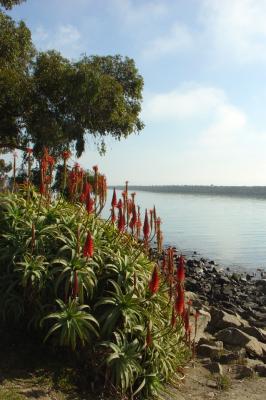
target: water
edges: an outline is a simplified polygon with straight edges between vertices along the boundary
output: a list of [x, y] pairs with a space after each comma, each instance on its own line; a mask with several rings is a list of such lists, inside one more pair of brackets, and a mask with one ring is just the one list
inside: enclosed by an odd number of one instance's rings
[[[159, 216], [162, 220], [162, 228], [165, 244], [174, 245], [185, 254], [195, 251], [200, 255], [214, 260], [223, 266], [243, 269], [251, 271], [260, 268], [266, 268], [266, 199], [200, 195], [169, 193], [157, 193], [138, 191], [136, 197], [136, 203], [140, 205], [143, 214], [146, 208], [150, 209], [155, 205]], [[108, 190], [108, 206], [111, 202], [112, 190]], [[117, 195], [121, 197], [121, 191], [117, 190]]]

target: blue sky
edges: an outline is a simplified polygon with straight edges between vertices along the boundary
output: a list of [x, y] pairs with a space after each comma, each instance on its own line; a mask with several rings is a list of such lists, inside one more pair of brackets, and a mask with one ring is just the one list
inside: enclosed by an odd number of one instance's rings
[[87, 168], [97, 163], [102, 171], [106, 173], [110, 184], [118, 184], [128, 180], [132, 184], [183, 184], [266, 185], [266, 23], [266, 0], [28, 0], [23, 5], [14, 8], [10, 14], [16, 19], [23, 19], [31, 29], [34, 43], [39, 50], [54, 48], [62, 52], [65, 56], [76, 59], [82, 54], [121, 54], [134, 58], [137, 66], [145, 81], [142, 117], [146, 127], [140, 135], [134, 135], [120, 142], [109, 139], [107, 154], [103, 157], [99, 156], [89, 136], [86, 151], [79, 162]]

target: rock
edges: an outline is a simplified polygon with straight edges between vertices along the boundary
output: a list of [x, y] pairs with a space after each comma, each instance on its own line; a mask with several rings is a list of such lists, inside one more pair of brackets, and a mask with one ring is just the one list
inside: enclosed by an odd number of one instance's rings
[[256, 280], [256, 285], [259, 290], [264, 294], [266, 295], [266, 280], [262, 279], [257, 281]]
[[217, 362], [212, 362], [203, 366], [208, 369], [211, 373], [216, 374], [224, 375], [223, 374], [223, 368], [221, 364]]
[[221, 354], [217, 360], [218, 361], [222, 364], [230, 364], [234, 363], [244, 357], [245, 351], [244, 349], [244, 354], [239, 351], [237, 352], [231, 352], [223, 354]]
[[227, 328], [222, 330], [216, 334], [216, 338], [223, 341], [223, 343], [227, 345], [240, 347], [243, 348], [243, 346], [251, 357], [255, 357], [262, 358], [266, 353], [266, 345], [260, 342], [255, 338], [236, 328]]
[[235, 327], [237, 328], [242, 326], [243, 325], [248, 325], [247, 322], [242, 319], [238, 314], [234, 313], [230, 313], [230, 314], [222, 310], [212, 307], [210, 311], [211, 315], [211, 320], [209, 324], [210, 331], [213, 332], [231, 327]]
[[261, 342], [266, 343], [266, 331], [260, 328], [252, 327], [248, 326], [246, 327], [242, 327], [242, 330], [249, 335], [254, 337], [260, 341]]
[[237, 379], [249, 378], [253, 376], [254, 376], [254, 370], [250, 367], [243, 365], [236, 365], [234, 369], [235, 374]]
[[[197, 334], [195, 338], [195, 342], [198, 343], [199, 339], [206, 336], [205, 332], [206, 328], [208, 325], [211, 318], [210, 313], [207, 311], [203, 309], [200, 309], [199, 312], [200, 313], [197, 322]], [[194, 319], [191, 319], [191, 325], [192, 329], [191, 333], [191, 337], [194, 338], [195, 334], [195, 330]]]
[[221, 350], [219, 347], [207, 345], [208, 344], [203, 344], [197, 347], [197, 354], [204, 357], [209, 357], [212, 359], [219, 356], [221, 352]]
[[257, 373], [260, 377], [266, 377], [266, 365], [261, 365], [259, 364], [254, 367], [256, 368], [254, 368]]

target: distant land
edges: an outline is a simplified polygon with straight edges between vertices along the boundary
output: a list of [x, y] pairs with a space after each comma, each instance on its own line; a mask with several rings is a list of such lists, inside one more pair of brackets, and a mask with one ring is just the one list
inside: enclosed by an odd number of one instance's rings
[[[202, 185], [153, 185], [149, 186], [135, 185], [129, 185], [129, 191], [144, 191], [160, 193], [172, 193], [189, 194], [208, 195], [245, 197], [266, 198], [266, 186], [222, 186], [208, 185], [210, 186]], [[123, 190], [125, 186], [109, 186], [109, 188], [114, 188]]]

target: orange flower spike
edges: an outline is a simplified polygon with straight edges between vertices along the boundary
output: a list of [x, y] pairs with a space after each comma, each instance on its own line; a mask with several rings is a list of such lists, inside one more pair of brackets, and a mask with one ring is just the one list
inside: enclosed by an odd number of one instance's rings
[[144, 221], [143, 228], [144, 241], [147, 243], [149, 238], [150, 230], [148, 215], [147, 208], [145, 212], [145, 217]]
[[149, 283], [149, 288], [151, 293], [154, 294], [158, 292], [160, 284], [160, 279], [158, 271], [157, 265], [155, 265], [153, 270], [151, 279]]
[[92, 259], [94, 252], [94, 244], [92, 236], [90, 232], [88, 232], [86, 240], [84, 245], [83, 252], [83, 256], [86, 257], [91, 257]]

